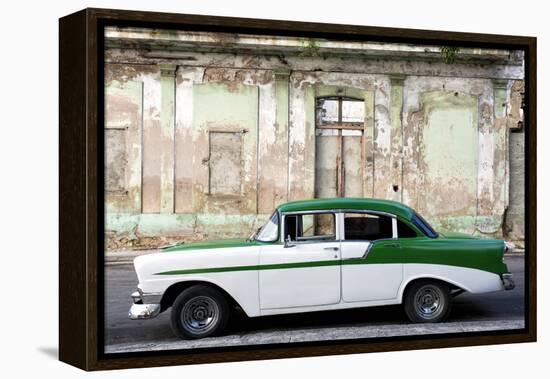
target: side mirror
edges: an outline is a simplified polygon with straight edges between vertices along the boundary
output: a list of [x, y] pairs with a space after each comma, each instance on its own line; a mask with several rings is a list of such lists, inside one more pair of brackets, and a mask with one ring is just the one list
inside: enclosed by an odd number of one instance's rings
[[288, 236], [287, 234], [287, 238], [286, 236], [284, 243], [284, 247], [287, 248], [294, 247], [295, 245], [292, 241], [289, 234]]

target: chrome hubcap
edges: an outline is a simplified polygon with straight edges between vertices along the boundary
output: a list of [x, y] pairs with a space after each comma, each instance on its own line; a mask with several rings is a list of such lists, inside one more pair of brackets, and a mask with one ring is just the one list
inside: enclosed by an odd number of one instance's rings
[[441, 312], [443, 308], [444, 297], [440, 289], [432, 285], [425, 285], [418, 290], [415, 297], [415, 307], [419, 315], [427, 319], [432, 319], [438, 316]]
[[181, 315], [182, 326], [189, 332], [193, 334], [203, 334], [211, 330], [216, 324], [219, 318], [219, 309], [217, 303], [212, 298], [205, 296], [198, 296], [192, 298], [186, 302], [182, 310]]

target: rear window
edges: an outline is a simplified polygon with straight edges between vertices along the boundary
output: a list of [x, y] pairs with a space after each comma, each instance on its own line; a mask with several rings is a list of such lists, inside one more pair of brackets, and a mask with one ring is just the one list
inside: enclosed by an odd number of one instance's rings
[[369, 214], [357, 213], [346, 213], [344, 218], [345, 234], [345, 240], [375, 240], [392, 238], [392, 220], [389, 216]]
[[416, 226], [427, 236], [431, 238], [435, 238], [438, 237], [438, 233], [432, 228], [430, 224], [417, 213], [414, 213], [413, 218], [412, 216], [411, 222]]
[[410, 227], [405, 223], [400, 220], [397, 220], [398, 238], [413, 238], [418, 236], [417, 232]]

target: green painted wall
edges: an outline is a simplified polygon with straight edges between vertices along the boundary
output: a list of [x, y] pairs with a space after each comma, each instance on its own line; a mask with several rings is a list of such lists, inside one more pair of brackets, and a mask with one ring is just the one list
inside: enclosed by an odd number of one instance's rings
[[[420, 146], [421, 152], [421, 173], [423, 180], [423, 200], [420, 211], [429, 216], [442, 217], [459, 217], [464, 221], [477, 215], [477, 190], [478, 158], [478, 117], [477, 98], [471, 95], [449, 92], [437, 92], [423, 93], [421, 100], [424, 108], [424, 122], [421, 134]], [[462, 229], [473, 231], [473, 223]]]

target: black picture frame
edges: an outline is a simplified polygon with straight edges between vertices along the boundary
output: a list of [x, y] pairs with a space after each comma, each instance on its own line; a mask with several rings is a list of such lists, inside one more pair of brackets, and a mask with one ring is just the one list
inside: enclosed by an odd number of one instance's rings
[[[530, 37], [360, 26], [251, 19], [89, 8], [61, 18], [59, 22], [59, 113], [60, 117], [59, 164], [59, 210], [60, 214], [59, 239], [59, 360], [86, 370], [98, 370], [220, 362], [374, 352], [528, 342], [536, 341], [536, 93], [536, 38]], [[112, 25], [156, 28], [304, 36], [343, 39], [469, 47], [479, 47], [523, 50], [525, 54], [525, 105], [524, 110], [525, 144], [525, 218], [526, 239], [525, 260], [525, 307], [526, 313], [525, 328], [520, 330], [388, 338], [307, 343], [203, 349], [188, 351], [173, 351], [108, 354], [103, 353], [103, 263], [103, 112], [104, 108], [103, 28]]]

